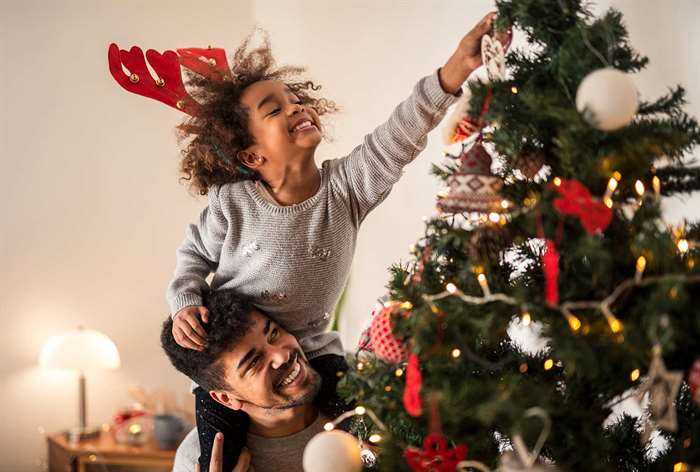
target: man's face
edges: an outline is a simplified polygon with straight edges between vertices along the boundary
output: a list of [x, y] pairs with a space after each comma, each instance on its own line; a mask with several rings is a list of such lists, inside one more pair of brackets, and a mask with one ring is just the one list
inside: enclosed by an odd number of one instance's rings
[[252, 408], [270, 410], [283, 410], [310, 403], [316, 396], [321, 384], [320, 375], [311, 368], [295, 337], [282, 329], [274, 322], [258, 311], [252, 310], [252, 325], [245, 337], [230, 351], [221, 356], [220, 361], [223, 362], [226, 381], [230, 387], [225, 396], [218, 398], [211, 392], [214, 398], [232, 408], [249, 412]]
[[264, 80], [252, 84], [245, 89], [240, 100], [249, 111], [249, 129], [256, 142], [247, 150], [265, 157], [269, 164], [276, 166], [283, 166], [291, 159], [296, 159], [300, 156], [306, 156], [317, 147], [321, 140], [321, 127], [318, 115], [312, 108], [301, 104], [299, 98], [280, 80]]

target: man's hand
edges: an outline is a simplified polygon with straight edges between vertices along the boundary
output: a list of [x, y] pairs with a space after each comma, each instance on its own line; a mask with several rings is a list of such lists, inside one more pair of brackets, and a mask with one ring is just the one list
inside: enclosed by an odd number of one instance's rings
[[206, 346], [206, 339], [207, 335], [199, 320], [200, 315], [202, 322], [207, 323], [209, 314], [208, 310], [203, 306], [189, 306], [178, 311], [174, 318], [173, 323], [172, 333], [175, 340], [180, 346], [198, 351], [202, 351]]
[[[209, 467], [209, 472], [222, 472], [223, 456], [223, 435], [220, 431], [215, 437], [214, 443], [212, 447], [211, 459]], [[252, 456], [247, 448], [243, 448], [236, 465], [232, 472], [254, 472], [251, 462]], [[201, 472], [200, 464], [196, 464], [195, 468], [195, 472]]]
[[[444, 90], [450, 93], [457, 93], [468, 76], [477, 68], [482, 65], [481, 48], [481, 38], [486, 34], [490, 33], [493, 27], [493, 21], [496, 16], [496, 12], [490, 12], [465, 35], [460, 42], [456, 50], [444, 66], [440, 69], [440, 80]], [[505, 47], [508, 42], [508, 34], [505, 32], [498, 32], [495, 36]]]

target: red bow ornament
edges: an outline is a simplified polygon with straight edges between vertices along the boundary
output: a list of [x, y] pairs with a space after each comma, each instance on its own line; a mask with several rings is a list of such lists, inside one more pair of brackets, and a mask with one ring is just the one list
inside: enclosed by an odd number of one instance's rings
[[455, 472], [457, 464], [465, 458], [467, 450], [466, 446], [462, 445], [458, 445], [453, 448], [448, 448], [446, 438], [438, 433], [432, 433], [425, 437], [423, 444], [423, 451], [411, 446], [404, 451], [404, 456], [407, 463], [413, 472]]
[[592, 197], [588, 189], [580, 182], [576, 180], [569, 180], [561, 179], [561, 184], [554, 187], [561, 197], [554, 200], [553, 204], [560, 213], [578, 217], [588, 234], [593, 234], [604, 231], [609, 224], [612, 218], [612, 209], [601, 203]]

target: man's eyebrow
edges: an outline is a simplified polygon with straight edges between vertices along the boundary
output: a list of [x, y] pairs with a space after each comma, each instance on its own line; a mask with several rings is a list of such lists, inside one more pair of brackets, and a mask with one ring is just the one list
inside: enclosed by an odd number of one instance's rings
[[241, 359], [237, 367], [239, 371], [241, 367], [252, 359], [256, 353], [256, 352], [255, 348], [253, 348], [247, 352], [245, 356]]

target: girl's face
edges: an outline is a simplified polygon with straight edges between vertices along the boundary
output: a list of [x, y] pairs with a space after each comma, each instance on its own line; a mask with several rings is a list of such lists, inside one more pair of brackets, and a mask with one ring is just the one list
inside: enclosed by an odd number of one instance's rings
[[[266, 166], [270, 169], [281, 169], [292, 163], [302, 163], [309, 158], [313, 160], [313, 154], [321, 139], [321, 127], [318, 115], [312, 108], [300, 104], [300, 99], [280, 80], [266, 80], [254, 83], [246, 88], [241, 97], [241, 102], [249, 111], [249, 129], [255, 141], [246, 151], [264, 159], [262, 166]], [[263, 170], [259, 166], [255, 170]]]

